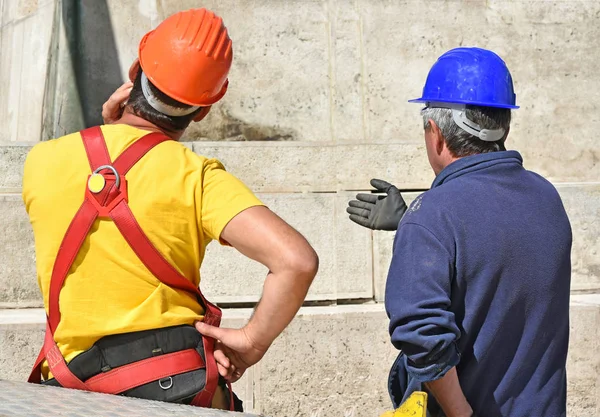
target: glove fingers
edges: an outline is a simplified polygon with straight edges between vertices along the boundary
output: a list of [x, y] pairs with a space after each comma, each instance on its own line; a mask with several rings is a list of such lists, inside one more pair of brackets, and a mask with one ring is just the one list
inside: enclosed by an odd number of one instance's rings
[[347, 207], [346, 210], [348, 214], [357, 215], [355, 216], [360, 216], [366, 219], [370, 216], [370, 211], [366, 209], [357, 208], [353, 207]]
[[358, 200], [369, 203], [374, 204], [377, 202], [379, 196], [376, 194], [362, 194], [362, 193], [356, 195], [357, 200]]
[[373, 209], [375, 205], [369, 202], [368, 202], [353, 200], [352, 200], [348, 203], [350, 207], [352, 207], [359, 208], [369, 210], [369, 211]]
[[380, 191], [386, 192], [386, 194], [391, 187], [395, 188], [393, 185], [383, 180], [377, 179], [371, 179], [370, 184], [375, 188]]
[[352, 214], [349, 216], [352, 221], [362, 226], [367, 228], [372, 229], [372, 228], [368, 219], [365, 218], [357, 215]]

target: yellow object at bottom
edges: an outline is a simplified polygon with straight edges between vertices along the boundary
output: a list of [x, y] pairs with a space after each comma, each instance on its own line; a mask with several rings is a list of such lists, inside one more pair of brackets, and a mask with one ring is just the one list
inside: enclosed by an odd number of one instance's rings
[[426, 417], [427, 411], [427, 393], [418, 391], [412, 393], [406, 401], [402, 403], [400, 407], [394, 411], [388, 411], [382, 414], [380, 417]]

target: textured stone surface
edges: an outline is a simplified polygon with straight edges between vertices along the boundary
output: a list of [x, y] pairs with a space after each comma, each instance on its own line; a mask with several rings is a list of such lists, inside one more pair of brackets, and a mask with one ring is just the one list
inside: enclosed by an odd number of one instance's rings
[[259, 192], [337, 191], [369, 189], [369, 179], [374, 178], [384, 178], [396, 183], [400, 188], [422, 188], [429, 187], [434, 176], [428, 165], [423, 143], [370, 144], [336, 145], [331, 143], [318, 145], [306, 143], [275, 143], [271, 142], [251, 143], [209, 143], [195, 142], [193, 148], [196, 153], [220, 159], [228, 170], [240, 178], [253, 190]]
[[27, 145], [19, 144], [10, 144], [6, 142], [2, 143], [0, 141], [0, 192], [20, 192], [21, 190], [23, 173], [23, 167], [27, 153], [31, 147]]
[[55, 10], [55, 1], [15, 0], [0, 1], [0, 124], [1, 128], [0, 141], [40, 141], [43, 116], [43, 106], [46, 89], [46, 79]]
[[570, 347], [567, 365], [568, 375], [568, 416], [600, 416], [600, 357], [598, 353], [600, 349], [600, 295], [584, 295], [575, 297], [572, 303], [570, 321], [571, 325], [570, 340]]
[[[373, 269], [374, 297], [377, 302], [383, 302], [385, 295], [385, 286], [392, 256], [393, 244], [395, 232], [385, 231], [372, 231], [373, 247]], [[401, 193], [408, 207], [412, 202], [420, 193]]]
[[600, 247], [598, 237], [600, 233], [600, 183], [595, 184], [569, 185], [561, 185], [557, 186], [570, 220], [573, 234], [572, 261], [572, 290], [578, 290], [600, 292]]
[[277, 416], [377, 416], [389, 405], [386, 386], [386, 374], [396, 354], [388, 339], [386, 329], [386, 318], [381, 306], [342, 306], [327, 308], [304, 308], [304, 315], [300, 315], [274, 344], [258, 367], [260, 386], [255, 388], [256, 412]]
[[20, 195], [0, 195], [0, 210], [2, 214], [0, 241], [0, 247], [2, 251], [2, 262], [0, 262], [0, 309], [4, 306], [40, 306], [42, 301], [36, 280], [35, 259], [35, 254], [32, 230], [25, 211], [22, 200]]
[[[352, 226], [345, 217], [345, 207], [350, 196], [346, 193], [308, 193], [306, 194], [260, 194], [259, 196], [270, 208], [304, 235], [314, 247], [320, 258], [319, 272], [308, 295], [308, 300], [333, 300], [349, 298], [372, 298], [372, 279], [371, 238], [368, 230]], [[231, 248], [212, 243], [209, 247], [202, 269], [202, 287], [208, 298], [217, 302], [255, 302], [260, 298], [262, 287], [267, 271], [265, 267], [243, 256]]]

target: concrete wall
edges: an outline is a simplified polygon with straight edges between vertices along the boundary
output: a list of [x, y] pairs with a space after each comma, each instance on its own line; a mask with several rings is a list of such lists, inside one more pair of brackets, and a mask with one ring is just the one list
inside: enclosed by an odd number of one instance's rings
[[[23, 161], [28, 150], [37, 142], [98, 123], [101, 103], [126, 76], [141, 36], [174, 11], [204, 5], [223, 16], [235, 45], [229, 92], [204, 121], [190, 129], [184, 138], [196, 153], [221, 159], [229, 170], [246, 182], [270, 207], [306, 235], [321, 256], [321, 269], [308, 298], [322, 307], [306, 307], [261, 363], [237, 384], [249, 410], [272, 415], [328, 416], [333, 415], [375, 416], [389, 406], [385, 385], [388, 369], [396, 353], [388, 342], [382, 300], [394, 233], [365, 231], [346, 220], [345, 204], [356, 191], [368, 189], [370, 177], [386, 178], [406, 190], [427, 189], [433, 178], [424, 150], [418, 107], [405, 101], [419, 96], [429, 67], [443, 51], [463, 44], [491, 48], [504, 58], [512, 72], [520, 110], [515, 111], [508, 146], [523, 153], [526, 166], [555, 182], [571, 219], [573, 234], [572, 336], [569, 363], [569, 409], [572, 416], [594, 416], [600, 414], [600, 359], [598, 353], [600, 314], [600, 251], [597, 236], [600, 231], [600, 156], [595, 137], [600, 128], [600, 74], [595, 67], [600, 55], [600, 1], [506, 1], [294, 0], [161, 1], [155, 0], [0, 0], [0, 209], [1, 213], [0, 312], [0, 378], [22, 379], [42, 338], [41, 300], [35, 277], [33, 238], [20, 197]], [[213, 299], [229, 307], [227, 325], [241, 326], [249, 314], [243, 307], [259, 298], [264, 269], [242, 258], [234, 250], [211, 245], [202, 271], [204, 291]], [[409, 202], [419, 193], [405, 193]]]

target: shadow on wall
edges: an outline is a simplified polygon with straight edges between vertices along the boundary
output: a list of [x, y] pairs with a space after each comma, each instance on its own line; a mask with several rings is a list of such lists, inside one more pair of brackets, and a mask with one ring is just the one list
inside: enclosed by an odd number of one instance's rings
[[77, 91], [81, 105], [85, 127], [102, 124], [101, 109], [104, 102], [123, 82], [121, 75], [121, 70], [108, 7], [107, 0], [62, 0], [62, 15]]
[[280, 126], [264, 125], [245, 121], [232, 115], [230, 111], [224, 103], [217, 103], [211, 110], [208, 117], [200, 123], [192, 123], [181, 140], [186, 141], [197, 141], [201, 140], [212, 141], [296, 141], [298, 136], [296, 131], [292, 129]]

